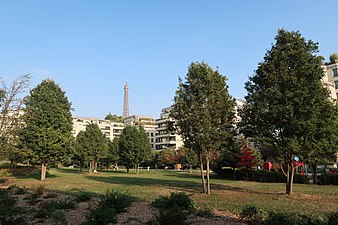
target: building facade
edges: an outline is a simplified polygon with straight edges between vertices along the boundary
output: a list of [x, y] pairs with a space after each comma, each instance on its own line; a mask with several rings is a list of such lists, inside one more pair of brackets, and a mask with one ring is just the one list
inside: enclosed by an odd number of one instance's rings
[[161, 112], [160, 118], [155, 121], [156, 125], [157, 125], [156, 130], [157, 131], [155, 143], [155, 149], [157, 150], [161, 150], [167, 148], [171, 148], [176, 150], [182, 146], [183, 146], [183, 142], [181, 136], [176, 133], [175, 131], [171, 131], [169, 127], [169, 126], [174, 124], [175, 120], [174, 119], [170, 117], [170, 112], [172, 108], [173, 107], [166, 107], [168, 108], [163, 108]]
[[325, 74], [325, 75], [322, 79], [323, 85], [328, 89], [330, 93], [330, 97], [333, 99], [337, 99], [338, 97], [338, 60], [334, 60], [336, 61], [334, 62], [327, 63], [323, 65], [323, 70]]

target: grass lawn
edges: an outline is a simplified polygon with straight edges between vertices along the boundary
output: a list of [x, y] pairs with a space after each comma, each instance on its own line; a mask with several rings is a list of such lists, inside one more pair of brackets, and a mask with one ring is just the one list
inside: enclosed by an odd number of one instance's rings
[[188, 193], [197, 202], [197, 206], [232, 212], [238, 214], [244, 206], [250, 204], [269, 211], [273, 210], [280, 212], [294, 212], [308, 214], [321, 214], [336, 211], [338, 204], [338, 186], [327, 186], [294, 184], [294, 194], [290, 196], [284, 194], [285, 190], [285, 184], [263, 183], [213, 179], [211, 187], [212, 194], [209, 196], [201, 193], [201, 186], [198, 172], [191, 174], [187, 172], [166, 170], [151, 171], [141, 170], [140, 175], [134, 175], [132, 169], [130, 174], [127, 174], [125, 170], [113, 171], [102, 171], [95, 175], [91, 175], [85, 172], [80, 173], [78, 169], [60, 168], [49, 170], [49, 175], [44, 182], [39, 181], [37, 177], [18, 177], [14, 180], [18, 186], [34, 189], [42, 185], [47, 189], [64, 192], [70, 194], [74, 194], [81, 191], [103, 194], [108, 190], [128, 191], [129, 194], [145, 201], [152, 201], [161, 195], [168, 195], [170, 192], [181, 191]]

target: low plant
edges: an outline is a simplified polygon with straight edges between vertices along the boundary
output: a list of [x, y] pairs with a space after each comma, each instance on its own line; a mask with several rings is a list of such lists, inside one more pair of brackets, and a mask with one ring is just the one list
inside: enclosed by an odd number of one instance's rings
[[213, 218], [214, 216], [214, 215], [211, 209], [209, 208], [200, 208], [196, 210], [196, 215], [204, 218]]
[[165, 196], [161, 196], [155, 200], [152, 204], [155, 207], [161, 209], [165, 209], [173, 207], [177, 207], [183, 210], [190, 210], [195, 208], [195, 204], [194, 202], [186, 193], [182, 192], [173, 192], [169, 197]]
[[118, 213], [126, 211], [126, 208], [130, 206], [134, 200], [134, 197], [131, 196], [126, 193], [122, 193], [114, 190], [110, 191], [107, 190], [106, 195], [102, 197], [101, 198], [99, 202], [100, 205], [103, 205], [109, 208], [111, 208], [115, 209], [116, 213]]
[[179, 207], [177, 205], [166, 210], [162, 209], [160, 211], [158, 216], [156, 216], [156, 218], [152, 220], [147, 222], [146, 225], [187, 225], [191, 224], [187, 221], [187, 214]]
[[58, 210], [58, 211], [53, 212], [51, 216], [54, 221], [54, 224], [57, 225], [67, 225], [69, 224], [64, 213], [62, 211]]
[[0, 224], [3, 225], [10, 225], [14, 224], [19, 225], [26, 225], [27, 223], [24, 216], [25, 211], [21, 208], [16, 206], [17, 200], [17, 199], [11, 196], [10, 195], [9, 191], [7, 190], [0, 189]]
[[51, 192], [43, 196], [44, 199], [48, 199], [57, 197], [58, 195], [55, 193]]
[[78, 202], [86, 202], [90, 200], [93, 196], [93, 194], [89, 192], [81, 192], [76, 196], [75, 201]]
[[114, 208], [107, 207], [106, 205], [98, 205], [100, 206], [90, 211], [86, 218], [87, 218], [87, 222], [86, 222], [81, 225], [104, 225], [110, 223], [116, 223], [117, 220], [116, 211]]
[[246, 205], [240, 214], [240, 218], [244, 221], [249, 224], [258, 224], [263, 221], [268, 217], [268, 213], [260, 209], [253, 205]]
[[331, 213], [328, 217], [328, 225], [338, 225], [338, 211]]
[[29, 195], [24, 198], [23, 199], [23, 200], [27, 200], [27, 203], [31, 205], [35, 205], [37, 203], [41, 201], [40, 195], [37, 193], [33, 193]]

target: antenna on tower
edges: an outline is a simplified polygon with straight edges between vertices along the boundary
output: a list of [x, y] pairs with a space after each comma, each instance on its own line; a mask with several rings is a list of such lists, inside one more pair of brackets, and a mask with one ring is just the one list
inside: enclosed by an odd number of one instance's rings
[[129, 115], [129, 105], [128, 92], [129, 86], [128, 88], [128, 83], [126, 80], [126, 83], [124, 87], [124, 96], [123, 111], [123, 118], [128, 117]]

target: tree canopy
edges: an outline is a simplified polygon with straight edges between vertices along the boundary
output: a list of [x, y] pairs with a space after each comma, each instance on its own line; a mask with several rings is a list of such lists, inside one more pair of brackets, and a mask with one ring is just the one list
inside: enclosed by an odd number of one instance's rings
[[123, 122], [123, 118], [124, 117], [113, 114], [110, 113], [105, 116], [105, 120], [110, 120], [110, 121], [122, 123]]
[[55, 162], [64, 158], [71, 150], [73, 138], [71, 133], [72, 131], [72, 125], [71, 104], [65, 94], [57, 84], [52, 80], [48, 79], [43, 81], [30, 91], [30, 95], [26, 99], [26, 105], [24, 117], [25, 126], [20, 135], [22, 142], [34, 155], [34, 161], [41, 163], [42, 167], [41, 180], [45, 180], [46, 168], [46, 164], [50, 162]]
[[[227, 140], [233, 138], [233, 125], [232, 127], [234, 104], [234, 99], [228, 94], [228, 86], [226, 83], [226, 77], [220, 74], [217, 70], [215, 71], [207, 64], [203, 62], [201, 63], [191, 63], [184, 81], [179, 77], [179, 85], [175, 95], [173, 108], [171, 113], [172, 117], [176, 119], [176, 127], [179, 134], [183, 137], [184, 145], [188, 148], [193, 149], [199, 156], [203, 188], [206, 193], [210, 193], [209, 172], [209, 161], [211, 151], [219, 149], [221, 145], [227, 142]], [[206, 152], [205, 156], [207, 167], [207, 182], [205, 187], [203, 171], [203, 162], [202, 155]]]
[[[331, 127], [337, 117], [337, 111], [333, 102], [329, 100], [328, 91], [322, 86], [321, 79], [324, 74], [321, 66], [323, 61], [323, 57], [317, 55], [318, 49], [318, 44], [304, 39], [299, 32], [291, 32], [281, 29], [275, 38], [276, 42], [266, 54], [263, 61], [259, 64], [257, 69], [254, 74], [244, 86], [248, 92], [243, 110], [240, 114], [242, 120], [240, 124], [241, 130], [245, 135], [261, 145], [274, 150], [277, 156], [287, 167], [287, 174], [286, 193], [292, 193], [292, 188], [294, 168], [292, 162], [294, 156], [297, 156], [304, 160], [309, 156], [309, 146], [317, 142], [319, 136], [326, 135], [325, 127]], [[333, 137], [338, 134], [328, 136]], [[327, 141], [332, 143], [332, 139]]]
[[143, 160], [147, 160], [151, 155], [151, 149], [150, 142], [144, 129], [142, 126], [137, 127], [133, 126], [126, 126], [122, 132], [120, 139], [119, 147], [120, 153], [120, 157], [121, 161], [125, 164], [127, 168], [127, 173], [132, 165], [134, 165], [136, 169], [135, 172], [139, 174], [139, 165]]

